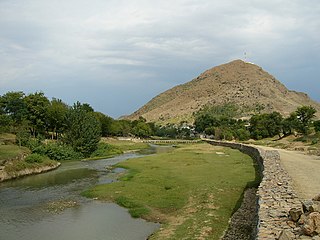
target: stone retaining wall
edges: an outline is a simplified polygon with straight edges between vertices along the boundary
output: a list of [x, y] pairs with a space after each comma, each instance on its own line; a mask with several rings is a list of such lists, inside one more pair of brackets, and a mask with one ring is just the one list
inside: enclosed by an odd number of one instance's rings
[[257, 192], [259, 209], [258, 210], [258, 218], [256, 240], [273, 240], [278, 239], [282, 230], [294, 231], [287, 223], [288, 219], [288, 213], [290, 209], [295, 207], [297, 208], [301, 207], [301, 203], [294, 191], [292, 181], [287, 172], [280, 166], [280, 155], [278, 151], [270, 150], [265, 150], [248, 145], [231, 142], [225, 142], [205, 139], [205, 141], [213, 145], [228, 147], [240, 150], [242, 152], [251, 156], [259, 164], [259, 168], [262, 179]]

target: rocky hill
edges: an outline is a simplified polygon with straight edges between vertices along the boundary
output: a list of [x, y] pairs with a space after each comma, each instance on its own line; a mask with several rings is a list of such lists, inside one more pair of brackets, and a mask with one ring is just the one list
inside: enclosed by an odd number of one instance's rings
[[259, 66], [239, 60], [234, 61], [215, 67], [206, 71], [196, 78], [191, 81], [168, 90], [155, 97], [145, 105], [135, 112], [126, 118], [131, 119], [135, 119], [142, 116], [149, 121], [162, 122], [179, 122], [183, 120], [192, 121], [192, 114], [205, 105], [222, 105], [228, 103], [232, 103], [236, 104], [243, 109], [244, 114], [250, 114], [251, 110], [259, 106], [263, 112], [268, 112], [277, 111], [287, 116], [298, 107], [304, 105], [310, 105], [316, 108], [318, 112], [318, 117], [320, 117], [320, 104], [309, 98], [307, 94], [289, 90], [274, 77], [265, 71]]

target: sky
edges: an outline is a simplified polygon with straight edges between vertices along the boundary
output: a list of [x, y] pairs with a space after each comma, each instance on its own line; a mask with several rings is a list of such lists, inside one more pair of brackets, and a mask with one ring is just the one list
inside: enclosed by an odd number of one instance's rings
[[320, 102], [320, 0], [270, 0], [266, 1], [256, 0], [152, 0], [9, 0], [0, 0], [0, 96], [9, 91], [22, 91], [27, 94], [41, 90], [49, 98], [59, 98], [70, 105], [77, 101], [88, 103], [96, 110], [116, 118], [133, 112], [158, 94], [174, 86], [190, 81], [209, 68], [237, 59], [242, 59], [257, 64], [274, 76], [290, 89], [307, 93], [313, 99]]

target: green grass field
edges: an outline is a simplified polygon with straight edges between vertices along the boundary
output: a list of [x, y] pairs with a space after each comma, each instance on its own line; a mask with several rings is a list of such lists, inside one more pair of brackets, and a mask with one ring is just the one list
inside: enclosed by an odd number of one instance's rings
[[138, 143], [131, 141], [122, 140], [118, 140], [114, 138], [103, 138], [102, 137], [101, 142], [107, 143], [113, 145], [113, 146], [118, 148], [124, 152], [138, 150], [147, 149], [149, 148], [149, 144], [145, 143]]
[[201, 144], [183, 145], [171, 152], [129, 160], [117, 166], [128, 169], [127, 174], [120, 177], [120, 181], [110, 184], [100, 185], [86, 191], [82, 194], [89, 197], [97, 197], [102, 200], [113, 201], [127, 208], [133, 217], [142, 217], [151, 221], [163, 223], [161, 229], [153, 235], [150, 239], [218, 239], [227, 227], [229, 219], [241, 200], [244, 189], [256, 181], [254, 161], [249, 157], [236, 150], [212, 146], [208, 144]]

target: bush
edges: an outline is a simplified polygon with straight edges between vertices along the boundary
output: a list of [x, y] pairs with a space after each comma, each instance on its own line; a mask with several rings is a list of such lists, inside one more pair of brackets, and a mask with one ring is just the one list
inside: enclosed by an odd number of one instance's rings
[[30, 163], [42, 163], [45, 159], [45, 157], [39, 154], [35, 153], [32, 154], [26, 157], [25, 162]]
[[60, 161], [61, 160], [72, 160], [79, 159], [83, 158], [83, 155], [81, 153], [77, 152], [74, 151], [72, 147], [64, 144], [53, 143], [49, 143], [51, 144], [44, 145], [45, 154], [51, 159]]
[[51, 159], [59, 161], [64, 160], [72, 160], [84, 158], [82, 154], [78, 152], [75, 152], [72, 147], [65, 144], [56, 143], [52, 143], [44, 144], [35, 139], [31, 139], [27, 144], [30, 149], [33, 153], [41, 155], [45, 155], [49, 157]]
[[99, 143], [98, 146], [97, 150], [92, 153], [91, 156], [92, 157], [105, 157], [117, 155], [122, 153], [124, 152], [120, 149], [112, 145], [105, 143]]
[[250, 139], [250, 132], [248, 130], [244, 129], [238, 129], [235, 134], [237, 139], [241, 141], [245, 141]]

